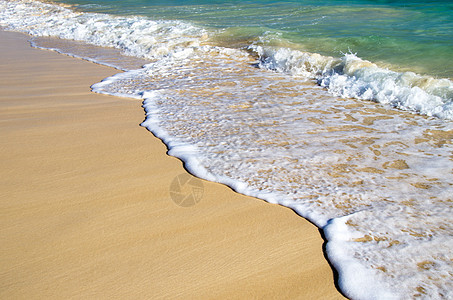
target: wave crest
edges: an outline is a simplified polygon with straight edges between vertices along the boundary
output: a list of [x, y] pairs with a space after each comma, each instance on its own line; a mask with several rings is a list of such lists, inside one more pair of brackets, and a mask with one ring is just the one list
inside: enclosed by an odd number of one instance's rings
[[150, 59], [155, 59], [165, 56], [171, 56], [182, 57], [190, 55], [191, 49], [199, 46], [207, 37], [207, 31], [189, 23], [177, 21], [151, 20], [147, 18], [138, 16], [130, 17], [123, 17], [92, 13], [78, 13], [61, 6], [26, 0], [20, 1], [0, 1], [0, 26], [4, 26], [8, 29], [24, 32], [36, 36], [50, 36], [70, 40], [82, 41], [93, 45], [120, 49], [126, 55]]
[[412, 72], [397, 72], [380, 67], [373, 63], [361, 59], [353, 54], [345, 54], [342, 58], [337, 58], [285, 48], [270, 47], [253, 45], [248, 47], [259, 56], [259, 67], [298, 76], [303, 76], [317, 80], [318, 84], [327, 89], [336, 96], [369, 100], [389, 105], [399, 109], [417, 112], [424, 115], [453, 120], [453, 82], [447, 79], [438, 79], [428, 76], [419, 75]]

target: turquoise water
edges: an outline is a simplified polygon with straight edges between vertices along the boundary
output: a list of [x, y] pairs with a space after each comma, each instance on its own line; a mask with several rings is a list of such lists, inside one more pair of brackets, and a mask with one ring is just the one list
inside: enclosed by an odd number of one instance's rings
[[77, 1], [69, 0], [60, 2], [74, 4], [79, 10], [122, 15], [143, 15], [156, 19], [185, 20], [218, 31], [216, 42], [238, 46], [248, 46], [252, 41], [286, 45], [300, 50], [338, 57], [343, 53], [354, 53], [359, 57], [385, 66], [392, 65], [392, 70], [411, 70], [417, 73], [449, 78], [453, 77], [453, 3], [449, 1], [357, 1], [268, 1], [264, 0], [254, 1], [90, 1]]

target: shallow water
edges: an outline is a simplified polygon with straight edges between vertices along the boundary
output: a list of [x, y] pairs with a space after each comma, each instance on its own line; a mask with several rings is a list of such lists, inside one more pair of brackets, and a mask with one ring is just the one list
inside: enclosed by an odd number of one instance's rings
[[361, 58], [386, 66], [391, 65], [395, 71], [410, 70], [423, 74], [453, 78], [453, 3], [449, 1], [371, 1], [358, 0], [352, 1], [325, 0], [321, 1], [294, 0], [280, 1], [259, 0], [247, 1], [201, 1], [197, 0], [163, 1], [146, 0], [136, 1], [105, 0], [99, 1], [88, 1], [70, 0], [61, 2], [73, 4], [78, 10], [123, 15], [143, 15], [154, 19], [185, 20], [213, 31], [214, 41], [227, 44], [247, 46], [252, 42], [260, 41], [265, 45], [286, 45], [298, 50], [330, 56], [339, 57], [344, 53], [354, 53]]

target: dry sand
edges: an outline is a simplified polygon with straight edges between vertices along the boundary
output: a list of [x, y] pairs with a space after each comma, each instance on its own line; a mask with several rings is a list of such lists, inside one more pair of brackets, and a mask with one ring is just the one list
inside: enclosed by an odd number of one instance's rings
[[279, 298], [325, 299], [342, 297], [335, 287], [333, 273], [323, 255], [322, 247], [323, 241], [316, 227], [286, 208], [237, 194], [225, 186], [204, 181], [204, 196], [198, 204], [186, 208], [178, 206], [170, 199], [169, 188], [174, 177], [185, 172], [181, 161], [166, 155], [166, 147], [150, 133], [139, 125], [145, 116], [139, 101], [90, 93], [90, 85], [118, 71], [48, 51], [33, 49], [27, 43], [28, 36], [0, 31], [0, 123], [1, 128], [0, 151], [1, 158], [0, 179], [0, 299], [61, 298], [247, 298]]

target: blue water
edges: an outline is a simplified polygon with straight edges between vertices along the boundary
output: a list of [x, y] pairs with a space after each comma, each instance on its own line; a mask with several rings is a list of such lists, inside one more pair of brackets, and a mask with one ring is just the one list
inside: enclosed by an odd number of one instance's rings
[[187, 20], [202, 26], [218, 30], [217, 43], [246, 46], [253, 40], [259, 40], [264, 33], [272, 36], [272, 41], [263, 42], [289, 45], [296, 49], [338, 57], [343, 53], [353, 53], [362, 58], [386, 66], [390, 63], [394, 70], [408, 70], [440, 77], [453, 77], [453, 3], [449, 1], [368, 1], [361, 0], [349, 1], [309, 1], [305, 0], [273, 1], [264, 0], [254, 1], [115, 1], [69, 1], [58, 1], [73, 4], [80, 10], [121, 15], [142, 15], [157, 19], [180, 20]]

